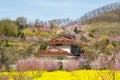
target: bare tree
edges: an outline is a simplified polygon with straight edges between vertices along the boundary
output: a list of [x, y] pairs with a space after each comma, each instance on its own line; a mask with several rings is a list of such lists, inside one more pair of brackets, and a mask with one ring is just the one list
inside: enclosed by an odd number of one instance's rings
[[21, 28], [26, 27], [27, 23], [27, 18], [23, 17], [18, 17], [16, 20], [16, 21], [20, 27]]

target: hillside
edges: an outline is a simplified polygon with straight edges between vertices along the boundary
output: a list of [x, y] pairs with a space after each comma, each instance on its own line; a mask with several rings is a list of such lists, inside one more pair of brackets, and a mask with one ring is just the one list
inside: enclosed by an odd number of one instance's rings
[[109, 12], [107, 12], [105, 13], [94, 17], [90, 19], [88, 19], [82, 22], [85, 24], [89, 24], [99, 22], [120, 22], [120, 8]]
[[92, 34], [97, 35], [105, 35], [109, 36], [111, 35], [113, 36], [120, 35], [120, 31], [119, 33], [120, 27], [120, 3], [118, 2], [116, 3], [114, 3], [103, 6], [88, 12], [89, 13], [84, 14], [80, 19], [80, 23], [81, 22], [85, 25], [87, 25], [91, 27], [92, 27]]
[[108, 21], [101, 22], [103, 21], [99, 22], [101, 21], [94, 23], [96, 22], [94, 22], [88, 25], [88, 26], [92, 27], [92, 34], [97, 35], [110, 35], [115, 36], [116, 35], [120, 35], [120, 23], [118, 22], [106, 22]]
[[81, 18], [80, 18], [75, 21], [79, 21], [85, 24], [89, 24], [95, 22], [105, 22], [103, 21], [108, 22], [117, 22], [115, 21], [119, 22], [120, 18], [120, 2], [116, 2], [116, 3], [109, 4], [95, 9], [90, 11], [89, 12], [84, 14]]

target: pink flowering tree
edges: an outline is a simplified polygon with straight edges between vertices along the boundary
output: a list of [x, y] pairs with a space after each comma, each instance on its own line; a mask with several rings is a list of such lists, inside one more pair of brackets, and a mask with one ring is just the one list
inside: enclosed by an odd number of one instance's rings
[[79, 69], [79, 65], [80, 65], [78, 60], [71, 60], [63, 62], [63, 66], [62, 64], [63, 68], [63, 70], [70, 71], [71, 71]]

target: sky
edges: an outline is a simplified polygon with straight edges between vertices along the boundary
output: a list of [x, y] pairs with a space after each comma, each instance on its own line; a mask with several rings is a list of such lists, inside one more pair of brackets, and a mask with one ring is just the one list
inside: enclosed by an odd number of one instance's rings
[[69, 18], [73, 20], [74, 20], [81, 17], [83, 15], [88, 12], [92, 10], [108, 4], [116, 2], [120, 2], [120, 0], [0, 0], [0, 19], [9, 18], [13, 20], [14, 20], [18, 17], [26, 17], [28, 21], [34, 21], [34, 20], [39, 18], [41, 21], [45, 21], [55, 19], [62, 19]]

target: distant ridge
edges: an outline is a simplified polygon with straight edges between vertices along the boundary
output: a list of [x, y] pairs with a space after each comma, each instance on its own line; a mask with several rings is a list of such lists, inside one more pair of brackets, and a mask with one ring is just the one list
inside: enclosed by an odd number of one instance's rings
[[74, 22], [83, 22], [87, 20], [89, 20], [100, 15], [113, 11], [117, 10], [120, 11], [120, 2], [115, 2], [117, 3], [112, 3], [105, 6], [103, 6], [94, 10], [90, 11], [89, 12], [84, 14], [81, 18], [76, 19]]

